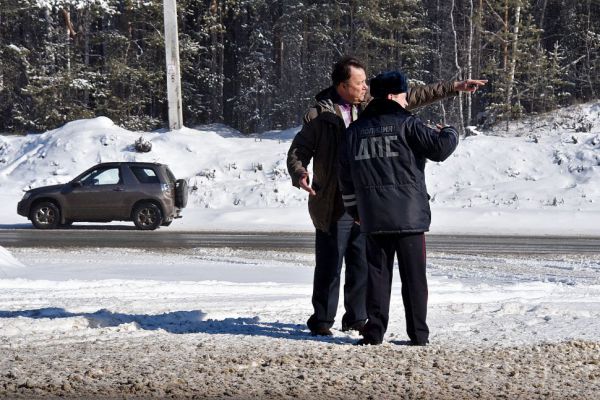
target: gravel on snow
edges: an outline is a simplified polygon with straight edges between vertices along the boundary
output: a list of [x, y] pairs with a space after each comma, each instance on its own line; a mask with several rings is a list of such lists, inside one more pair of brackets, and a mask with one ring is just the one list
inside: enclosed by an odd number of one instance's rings
[[380, 346], [353, 347], [351, 338], [316, 339], [309, 336], [301, 340], [241, 335], [201, 334], [178, 334], [156, 331], [142, 337], [120, 338], [63, 344], [42, 343], [0, 348], [0, 398], [71, 398], [100, 399], [127, 398], [288, 399], [362, 399], [366, 398], [441, 399], [591, 399], [600, 397], [600, 343], [585, 341], [531, 344], [520, 346], [481, 345], [473, 346], [432, 344], [426, 347], [412, 347], [399, 342], [387, 342]]

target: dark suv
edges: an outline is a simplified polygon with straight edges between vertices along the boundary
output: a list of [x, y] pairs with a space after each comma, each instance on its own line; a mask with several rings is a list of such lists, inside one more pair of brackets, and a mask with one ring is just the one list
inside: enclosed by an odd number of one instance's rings
[[181, 209], [185, 207], [187, 202], [187, 183], [184, 179], [177, 180], [165, 164], [133, 162], [115, 162], [99, 164], [87, 170], [68, 183], [31, 189], [27, 191], [17, 206], [18, 214], [29, 218], [35, 227], [41, 229], [51, 229], [77, 222], [109, 222], [114, 220], [133, 221], [137, 228], [143, 230], [153, 230], [161, 226], [167, 226], [176, 218], [180, 218]]

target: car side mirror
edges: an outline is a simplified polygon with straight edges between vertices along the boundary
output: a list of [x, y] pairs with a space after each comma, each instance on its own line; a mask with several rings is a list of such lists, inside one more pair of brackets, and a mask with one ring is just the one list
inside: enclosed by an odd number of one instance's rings
[[75, 188], [82, 187], [83, 185], [81, 181], [73, 181], [75, 182], [71, 182], [71, 186]]

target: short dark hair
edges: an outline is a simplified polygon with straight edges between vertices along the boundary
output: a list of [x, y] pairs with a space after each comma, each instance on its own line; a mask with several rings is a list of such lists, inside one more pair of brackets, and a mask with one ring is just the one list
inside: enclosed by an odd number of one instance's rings
[[350, 67], [362, 69], [366, 71], [365, 65], [353, 56], [345, 56], [338, 60], [333, 67], [331, 75], [332, 82], [334, 87], [347, 80], [350, 78]]

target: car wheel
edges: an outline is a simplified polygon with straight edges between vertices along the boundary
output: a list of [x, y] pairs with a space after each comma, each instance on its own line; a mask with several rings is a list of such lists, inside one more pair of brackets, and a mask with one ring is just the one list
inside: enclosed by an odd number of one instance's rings
[[59, 226], [60, 220], [60, 210], [54, 203], [50, 202], [40, 202], [33, 206], [30, 212], [30, 219], [34, 226], [39, 229], [55, 229]]
[[155, 230], [161, 225], [163, 218], [161, 209], [157, 205], [153, 203], [146, 202], [138, 205], [134, 208], [132, 215], [133, 221], [136, 227], [141, 230]]

